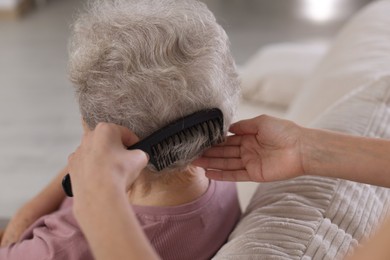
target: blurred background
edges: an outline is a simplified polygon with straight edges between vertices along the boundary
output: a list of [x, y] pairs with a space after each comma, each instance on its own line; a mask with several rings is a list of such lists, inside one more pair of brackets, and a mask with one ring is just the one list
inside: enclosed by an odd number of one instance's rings
[[[77, 147], [81, 134], [80, 119], [72, 88], [67, 79], [67, 41], [70, 31], [70, 25], [77, 11], [81, 9], [85, 2], [80, 0], [0, 0], [0, 217], [10, 217], [29, 198], [35, 194], [66, 164], [68, 155]], [[331, 41], [345, 22], [356, 12], [371, 1], [367, 0], [206, 0], [204, 1], [215, 14], [219, 22], [225, 29], [230, 38], [232, 51], [238, 65], [242, 68], [258, 50], [267, 45], [282, 42], [323, 41]]]

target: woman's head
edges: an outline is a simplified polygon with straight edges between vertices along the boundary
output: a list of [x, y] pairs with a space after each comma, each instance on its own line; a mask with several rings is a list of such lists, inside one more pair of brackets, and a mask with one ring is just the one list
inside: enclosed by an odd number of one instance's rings
[[[76, 90], [82, 117], [91, 130], [100, 122], [115, 123], [129, 128], [142, 139], [167, 124], [179, 118], [200, 110], [215, 107], [221, 109], [224, 115], [225, 132], [231, 121], [237, 105], [239, 93], [239, 84], [225, 31], [217, 24], [214, 16], [203, 3], [193, 0], [99, 0], [90, 3], [86, 12], [81, 14], [74, 24], [70, 47], [69, 73]], [[184, 163], [192, 159], [196, 154], [189, 153]], [[191, 149], [191, 144], [186, 145]]]

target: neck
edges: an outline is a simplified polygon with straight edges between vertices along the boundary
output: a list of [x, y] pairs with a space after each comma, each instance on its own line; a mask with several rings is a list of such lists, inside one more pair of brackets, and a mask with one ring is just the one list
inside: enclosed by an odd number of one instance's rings
[[[150, 188], [146, 193], [145, 191], [146, 179], [144, 174], [141, 174], [134, 184], [132, 188], [128, 193], [129, 200], [130, 204], [146, 206], [175, 206], [191, 202], [198, 198], [205, 193], [209, 185], [209, 179], [205, 176], [204, 169], [197, 167], [191, 167], [183, 172], [177, 172], [171, 181], [161, 181], [155, 180], [149, 184]], [[183, 179], [179, 177], [183, 175]]]

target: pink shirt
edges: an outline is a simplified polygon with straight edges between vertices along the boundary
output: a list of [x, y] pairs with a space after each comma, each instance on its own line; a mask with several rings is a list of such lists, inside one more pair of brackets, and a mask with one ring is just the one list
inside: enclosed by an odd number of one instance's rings
[[[210, 259], [226, 241], [228, 236], [236, 224], [241, 214], [234, 183], [211, 181], [208, 190], [198, 199], [190, 203], [172, 207], [132, 206], [147, 236], [159, 254], [164, 259]], [[59, 210], [49, 215], [41, 217], [23, 234], [20, 242], [4, 248], [0, 248], [0, 259], [14, 260], [19, 259], [40, 260], [53, 259], [58, 260], [93, 259], [87, 243], [73, 215], [72, 208], [73, 199], [66, 198]]]

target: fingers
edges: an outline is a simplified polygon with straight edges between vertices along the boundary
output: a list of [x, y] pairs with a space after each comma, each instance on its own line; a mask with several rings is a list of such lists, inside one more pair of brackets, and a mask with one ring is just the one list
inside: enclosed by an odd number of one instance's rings
[[243, 163], [241, 159], [239, 158], [212, 158], [202, 157], [197, 159], [197, 160], [193, 162], [194, 165], [199, 166], [203, 168], [209, 169], [228, 170], [240, 170], [245, 168]]
[[226, 157], [226, 158], [230, 157], [235, 158], [239, 158], [240, 156], [240, 145], [242, 141], [243, 137], [241, 136], [229, 136], [226, 140], [226, 141], [221, 144], [220, 144], [213, 146], [205, 151], [202, 155], [202, 157]]
[[140, 140], [138, 136], [126, 127], [118, 126], [121, 133], [121, 139], [123, 144], [127, 147], [128, 147], [136, 143]]
[[[75, 152], [71, 153], [68, 157], [68, 163], [70, 163], [70, 162], [74, 156], [75, 154]], [[76, 148], [76, 150], [77, 150], [77, 149]]]
[[10, 233], [9, 231], [5, 232], [5, 230], [4, 230], [1, 238], [1, 242], [0, 246], [3, 247], [9, 246], [9, 245], [18, 241], [19, 237], [13, 232]]
[[233, 133], [238, 135], [251, 134], [257, 134], [258, 130], [257, 119], [259, 118], [252, 118], [254, 119], [249, 119], [240, 121], [235, 123], [230, 126], [229, 131]]
[[230, 135], [232, 136], [228, 136], [224, 142], [220, 144], [214, 145], [217, 146], [237, 146], [241, 144], [243, 137], [238, 135], [239, 136], [235, 135]]
[[145, 168], [149, 160], [149, 158], [148, 154], [142, 151], [143, 150], [129, 150], [127, 153], [128, 161], [132, 170], [135, 172], [141, 172], [141, 170]]
[[247, 170], [229, 171], [221, 171], [211, 170], [207, 170], [206, 172], [206, 176], [210, 179], [212, 179], [220, 181], [232, 181], [236, 182], [243, 181], [250, 181], [250, 179], [246, 171]]
[[99, 138], [110, 143], [112, 143], [112, 141], [121, 141], [122, 144], [126, 146], [130, 146], [134, 144], [139, 141], [139, 139], [132, 131], [125, 127], [118, 125], [110, 123], [99, 123], [93, 132], [97, 135], [103, 135]]
[[127, 151], [126, 157], [122, 160], [123, 162], [126, 166], [126, 170], [124, 176], [125, 176], [126, 190], [129, 190], [131, 186], [141, 173], [144, 168], [145, 168], [147, 164], [149, 159], [148, 155], [144, 152], [140, 150], [136, 149], [138, 150], [131, 150]]
[[201, 157], [193, 161], [193, 164], [204, 168], [225, 169], [237, 169], [237, 168], [241, 169], [243, 166], [242, 162], [240, 158], [240, 146], [229, 146], [232, 144], [237, 144], [241, 141], [241, 137], [237, 136], [232, 136], [222, 145], [212, 147], [205, 151]]
[[231, 146], [221, 147], [215, 146], [217, 147], [213, 147], [205, 151], [202, 156], [204, 157], [225, 158], [239, 158], [240, 156], [240, 148], [237, 146]]

